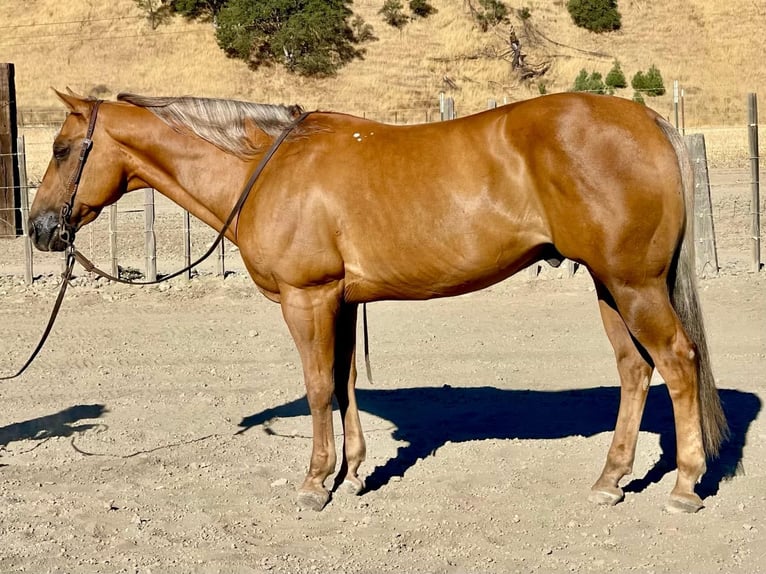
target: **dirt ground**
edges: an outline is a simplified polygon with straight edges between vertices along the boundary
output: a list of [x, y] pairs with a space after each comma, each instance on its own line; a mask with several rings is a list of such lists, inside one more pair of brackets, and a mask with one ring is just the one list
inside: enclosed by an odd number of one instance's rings
[[[761, 413], [766, 381], [766, 272], [749, 272], [748, 188], [733, 174], [717, 174], [714, 201], [721, 273], [700, 283], [713, 364], [733, 436], [698, 487], [706, 508], [694, 515], [671, 515], [662, 508], [675, 480], [672, 412], [663, 381], [654, 380], [645, 414], [633, 476], [625, 479], [626, 500], [613, 508], [594, 507], [586, 497], [603, 464], [615, 419], [619, 390], [612, 352], [600, 324], [592, 285], [586, 274], [546, 269], [538, 279], [524, 273], [484, 291], [457, 298], [426, 302], [375, 303], [369, 309], [373, 385], [360, 374], [358, 393], [369, 456], [362, 469], [370, 489], [360, 497], [338, 492], [321, 513], [299, 510], [294, 501], [310, 454], [310, 424], [298, 357], [277, 307], [259, 295], [241, 271], [222, 279], [208, 272], [159, 287], [120, 287], [80, 275], [69, 293], [48, 344], [24, 377], [0, 385], [0, 572], [123, 573], [495, 573], [534, 572], [751, 573], [766, 570], [766, 423]], [[42, 331], [56, 293], [57, 256], [36, 255], [37, 281], [30, 287], [23, 284], [21, 240], [0, 241], [0, 373], [11, 373], [24, 361]]]

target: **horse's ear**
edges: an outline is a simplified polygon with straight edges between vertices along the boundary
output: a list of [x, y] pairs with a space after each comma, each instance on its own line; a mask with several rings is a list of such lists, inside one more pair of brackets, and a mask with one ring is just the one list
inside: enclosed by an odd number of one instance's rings
[[89, 103], [86, 99], [79, 96], [67, 87], [67, 94], [54, 89], [54, 91], [58, 98], [66, 105], [70, 112], [77, 113], [85, 115], [89, 110]]

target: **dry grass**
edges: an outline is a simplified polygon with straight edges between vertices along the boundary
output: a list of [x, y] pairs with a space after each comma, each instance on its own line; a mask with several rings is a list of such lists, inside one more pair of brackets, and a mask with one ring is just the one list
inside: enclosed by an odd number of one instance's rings
[[[277, 68], [250, 71], [243, 63], [226, 58], [216, 44], [211, 25], [178, 19], [153, 31], [132, 0], [103, 3], [92, 0], [7, 0], [0, 5], [2, 59], [16, 63], [19, 108], [57, 106], [49, 86], [68, 86], [85, 93], [102, 86], [106, 97], [123, 90], [161, 94], [195, 94], [275, 102], [298, 102], [305, 106], [387, 116], [390, 122], [396, 109], [405, 118], [409, 109], [417, 120], [436, 105], [439, 90], [452, 94], [462, 114], [485, 108], [488, 99], [514, 101], [538, 94], [538, 84], [518, 81], [506, 61], [477, 56], [485, 51], [503, 49], [507, 26], [495, 33], [481, 34], [472, 24], [464, 0], [431, 0], [438, 12], [427, 20], [411, 23], [400, 32], [384, 24], [377, 12], [383, 0], [355, 0], [354, 9], [374, 26], [379, 41], [369, 44], [366, 58], [345, 67], [335, 79], [311, 80], [287, 75]], [[653, 63], [660, 67], [670, 92], [674, 78], [685, 88], [688, 125], [743, 123], [747, 91], [766, 93], [766, 66], [762, 65], [760, 35], [766, 26], [766, 6], [752, 0], [682, 0], [673, 3], [621, 0], [623, 30], [599, 36], [573, 26], [562, 0], [511, 0], [507, 2], [530, 62], [553, 59], [553, 67], [544, 79], [549, 91], [567, 90], [581, 67], [606, 73], [614, 59], [619, 59], [628, 78]], [[671, 94], [649, 101], [652, 106], [668, 116], [672, 112]], [[531, 10], [529, 34], [514, 13], [524, 5]], [[456, 83], [457, 89], [447, 87], [445, 76]], [[630, 88], [620, 95], [632, 96]]]
[[[18, 109], [61, 108], [49, 87], [69, 88], [110, 98], [120, 91], [172, 95], [190, 94], [279, 103], [301, 103], [304, 107], [344, 111], [391, 122], [425, 121], [436, 117], [440, 90], [454, 97], [460, 116], [486, 108], [488, 100], [515, 101], [539, 94], [538, 82], [520, 82], [504, 59], [486, 57], [486, 53], [505, 49], [508, 27], [482, 35], [472, 23], [465, 0], [431, 0], [438, 12], [426, 20], [414, 22], [399, 31], [384, 24], [378, 12], [383, 0], [355, 0], [354, 10], [374, 26], [378, 41], [367, 45], [366, 57], [345, 67], [334, 79], [311, 80], [286, 74], [279, 67], [250, 71], [243, 62], [226, 58], [216, 44], [211, 24], [186, 22], [179, 18], [153, 31], [133, 0], [102, 2], [94, 0], [5, 0], [0, 6], [0, 60], [15, 62]], [[615, 59], [620, 61], [627, 78], [655, 63], [662, 72], [669, 94], [646, 102], [668, 118], [673, 116], [672, 81], [678, 78], [685, 92], [686, 126], [746, 124], [746, 93], [754, 91], [766, 98], [766, 66], [762, 62], [760, 35], [766, 27], [766, 4], [752, 0], [680, 0], [674, 3], [643, 0], [620, 0], [623, 30], [605, 35], [592, 34], [573, 25], [562, 0], [506, 0], [529, 63], [552, 60], [553, 66], [543, 79], [549, 92], [567, 90], [581, 68], [606, 74]], [[514, 15], [520, 7], [529, 7], [532, 16], [527, 27]], [[631, 88], [618, 95], [632, 97]]]

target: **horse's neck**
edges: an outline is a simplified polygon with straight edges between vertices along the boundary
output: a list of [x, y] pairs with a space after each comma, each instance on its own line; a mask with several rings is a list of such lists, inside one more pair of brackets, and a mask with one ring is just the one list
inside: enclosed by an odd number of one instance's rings
[[143, 154], [137, 154], [136, 174], [142, 183], [148, 184], [199, 219], [217, 230], [221, 228], [236, 202], [241, 187], [247, 178], [248, 168], [246, 163], [191, 135], [180, 134], [168, 128], [169, 132], [151, 136], [149, 144]]

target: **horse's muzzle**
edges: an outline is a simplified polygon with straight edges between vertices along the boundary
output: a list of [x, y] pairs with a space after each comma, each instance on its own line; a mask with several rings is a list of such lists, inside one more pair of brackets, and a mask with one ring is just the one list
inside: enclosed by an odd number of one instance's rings
[[36, 248], [42, 251], [64, 251], [68, 245], [61, 237], [61, 229], [59, 221], [59, 213], [47, 212], [31, 217], [29, 221], [29, 233], [32, 241]]

